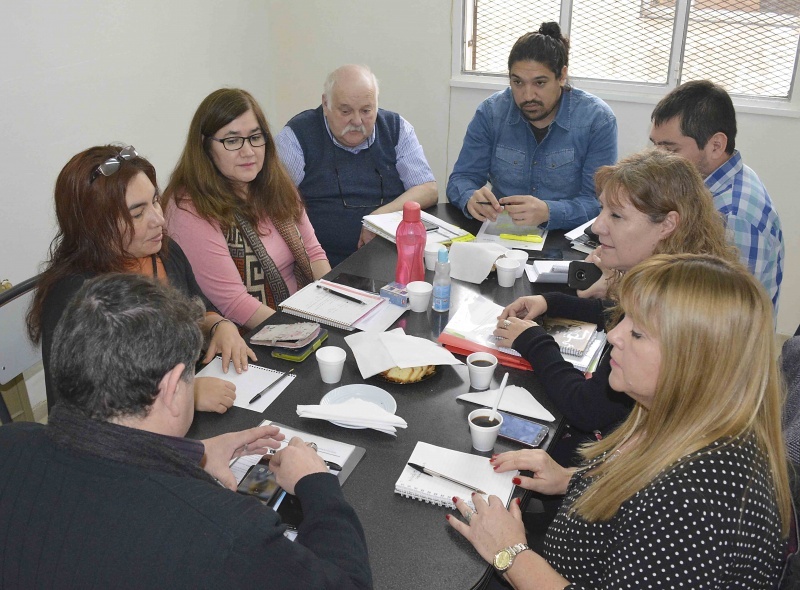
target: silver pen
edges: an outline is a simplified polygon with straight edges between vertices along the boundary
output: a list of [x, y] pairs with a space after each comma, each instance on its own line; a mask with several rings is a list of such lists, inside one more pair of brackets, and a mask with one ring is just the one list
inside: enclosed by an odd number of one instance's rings
[[485, 496], [487, 493], [474, 486], [460, 481], [438, 472], [417, 464], [409, 462], [408, 466], [420, 472], [434, 477], [438, 477], [452, 482], [474, 491]]

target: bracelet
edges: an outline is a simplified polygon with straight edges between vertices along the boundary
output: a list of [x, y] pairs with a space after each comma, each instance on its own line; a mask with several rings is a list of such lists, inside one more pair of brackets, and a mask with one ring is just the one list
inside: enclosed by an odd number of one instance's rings
[[229, 320], [225, 318], [223, 318], [218, 321], [212, 325], [212, 326], [209, 333], [209, 339], [213, 338], [214, 334], [216, 330], [220, 323], [227, 322], [234, 323]]

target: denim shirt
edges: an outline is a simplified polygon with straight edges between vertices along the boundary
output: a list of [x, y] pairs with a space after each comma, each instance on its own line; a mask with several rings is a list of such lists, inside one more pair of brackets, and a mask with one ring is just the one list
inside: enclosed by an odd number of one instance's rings
[[599, 208], [593, 176], [599, 166], [615, 164], [617, 157], [617, 124], [612, 109], [600, 99], [576, 88], [563, 92], [557, 114], [544, 140], [538, 145], [529, 124], [513, 100], [511, 89], [508, 88], [491, 96], [481, 104], [469, 125], [460, 154], [448, 181], [446, 192], [448, 200], [469, 216], [465, 205], [474, 192], [489, 182], [495, 196], [532, 195], [547, 202], [551, 218], [542, 226], [548, 229], [572, 229], [598, 215]]

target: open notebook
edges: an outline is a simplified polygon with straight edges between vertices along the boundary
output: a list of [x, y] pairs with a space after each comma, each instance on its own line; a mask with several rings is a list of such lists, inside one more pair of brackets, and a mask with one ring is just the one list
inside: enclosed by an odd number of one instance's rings
[[[496, 495], [508, 506], [514, 487], [512, 479], [518, 475], [518, 471], [498, 473], [493, 470], [487, 457], [469, 454], [433, 445], [420, 441], [416, 445], [408, 462], [415, 463], [476, 487], [484, 491], [489, 495]], [[464, 500], [474, 509], [471, 499], [472, 490], [447, 480], [422, 473], [406, 465], [395, 485], [395, 492], [403, 496], [454, 509], [452, 498], [456, 496]]]

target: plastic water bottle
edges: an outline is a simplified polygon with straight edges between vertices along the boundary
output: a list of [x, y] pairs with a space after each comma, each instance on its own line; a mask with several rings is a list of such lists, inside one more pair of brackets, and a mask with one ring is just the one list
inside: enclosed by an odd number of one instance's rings
[[449, 310], [450, 306], [451, 284], [450, 271], [450, 265], [448, 255], [448, 251], [443, 245], [438, 253], [438, 260], [435, 267], [435, 272], [433, 284], [433, 291], [432, 310], [439, 312], [444, 312]]
[[424, 259], [424, 250], [427, 237], [427, 233], [420, 219], [420, 206], [418, 202], [408, 201], [403, 204], [403, 219], [397, 228], [396, 241], [398, 256], [395, 277], [395, 281], [403, 286], [413, 281], [424, 281], [425, 276]]

